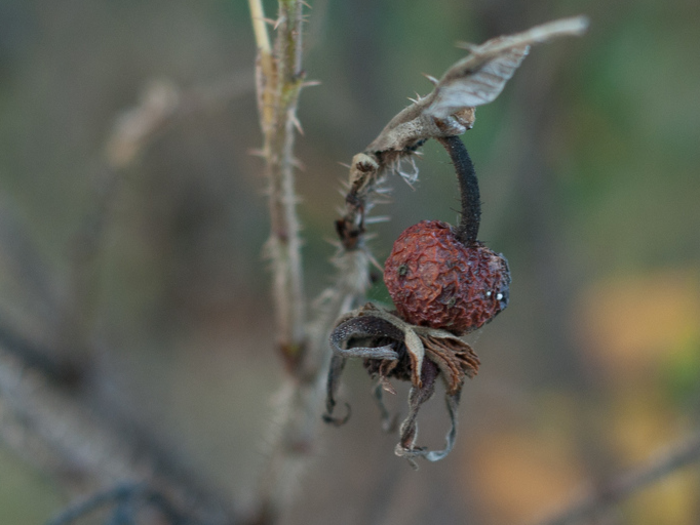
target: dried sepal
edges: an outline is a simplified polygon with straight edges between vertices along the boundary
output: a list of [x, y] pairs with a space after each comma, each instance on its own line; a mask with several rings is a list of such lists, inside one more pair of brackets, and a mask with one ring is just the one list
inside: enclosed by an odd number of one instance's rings
[[[382, 400], [384, 392], [396, 394], [389, 378], [411, 381], [412, 386], [409, 396], [409, 413], [401, 426], [401, 439], [396, 448], [396, 454], [407, 459], [415, 466], [413, 458], [424, 457], [430, 461], [436, 461], [445, 457], [452, 447], [456, 433], [456, 410], [465, 377], [472, 377], [478, 372], [479, 360], [467, 343], [448, 331], [434, 328], [411, 325], [394, 314], [368, 304], [342, 317], [331, 334], [331, 342], [334, 352], [328, 377], [325, 421], [338, 426], [346, 422], [350, 414], [341, 418], [333, 417], [340, 377], [347, 359], [351, 357], [363, 358], [369, 374], [377, 379], [373, 394], [380, 411], [383, 428], [388, 431], [394, 430], [396, 426], [396, 416], [392, 416]], [[447, 404], [451, 424], [445, 449], [440, 451], [430, 451], [415, 446], [417, 431], [416, 419], [420, 408], [434, 393], [436, 379], [441, 375], [445, 383]]]
[[400, 440], [394, 449], [397, 456], [406, 458], [413, 467], [417, 469], [417, 465], [413, 460], [413, 458], [426, 454], [426, 449], [416, 447], [416, 442], [418, 429], [417, 418], [420, 407], [431, 398], [435, 390], [435, 381], [438, 375], [439, 371], [438, 367], [430, 361], [426, 361], [421, 372], [422, 383], [421, 387], [412, 387], [409, 393], [408, 403], [409, 407], [409, 413], [400, 426]]
[[352, 340], [356, 342], [372, 341], [378, 337], [399, 341], [403, 339], [403, 335], [400, 329], [380, 317], [359, 315], [338, 324], [331, 334], [331, 345], [336, 354], [343, 356], [355, 357], [360, 351], [364, 357], [368, 358], [386, 360], [398, 360], [398, 354], [391, 344], [373, 347], [357, 344], [347, 349], [345, 344]]
[[460, 392], [453, 395], [446, 394], [445, 399], [450, 421], [450, 428], [445, 436], [446, 442], [444, 450], [431, 451], [423, 447], [416, 447], [415, 444], [418, 429], [416, 419], [418, 408], [431, 397], [429, 395], [426, 399], [426, 393], [418, 393], [414, 396], [409, 396], [410, 413], [401, 426], [401, 439], [395, 449], [395, 454], [400, 457], [407, 459], [414, 469], [419, 468], [413, 459], [421, 457], [431, 462], [439, 461], [445, 458], [452, 450], [456, 439], [458, 424], [457, 412], [460, 399]]
[[347, 404], [347, 413], [345, 417], [341, 418], [334, 417], [333, 414], [336, 404], [336, 396], [339, 386], [339, 380], [345, 366], [347, 360], [340, 355], [334, 354], [331, 359], [327, 381], [326, 412], [323, 416], [323, 420], [327, 423], [337, 426], [341, 426], [346, 423], [350, 416], [350, 408]]
[[416, 442], [418, 434], [418, 427], [417, 418], [420, 407], [431, 398], [434, 393], [436, 380], [439, 370], [437, 365], [430, 361], [426, 361], [422, 372], [423, 386], [419, 388], [413, 387], [409, 394], [409, 414], [402, 423], [400, 429], [400, 440], [395, 449], [395, 454], [408, 460], [414, 469], [419, 468], [414, 459], [421, 457], [431, 462], [435, 462], [444, 459], [452, 450], [456, 439], [457, 431], [457, 411], [460, 399], [460, 391], [452, 394], [448, 392], [445, 397], [447, 407], [450, 420], [450, 427], [446, 435], [446, 441], [445, 448], [441, 450], [429, 450], [424, 447], [417, 447]]
[[[421, 327], [416, 327], [404, 321], [397, 316], [367, 303], [367, 304], [341, 318], [331, 334], [331, 344], [335, 352], [341, 355], [349, 357], [361, 357], [367, 359], [384, 359], [397, 360], [399, 356], [396, 350], [400, 344], [405, 345], [411, 364], [411, 379], [414, 386], [421, 386], [420, 372], [425, 353], [422, 341], [415, 330], [421, 331]], [[357, 343], [374, 339], [378, 338], [389, 339], [391, 343], [374, 347], [362, 346]]]
[[458, 394], [466, 377], [472, 378], [477, 374], [480, 361], [469, 345], [460, 339], [450, 334], [452, 337], [441, 337], [433, 335], [425, 336], [423, 341], [429, 360], [435, 363], [441, 371], [446, 384], [448, 395]]

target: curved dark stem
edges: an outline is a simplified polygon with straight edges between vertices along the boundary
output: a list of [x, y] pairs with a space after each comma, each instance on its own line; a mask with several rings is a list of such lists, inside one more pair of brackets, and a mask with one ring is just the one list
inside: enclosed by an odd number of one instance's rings
[[481, 204], [478, 183], [474, 167], [464, 144], [457, 135], [438, 139], [441, 144], [445, 147], [454, 165], [460, 186], [462, 211], [460, 224], [458, 230], [458, 238], [466, 245], [474, 244], [477, 239], [481, 215]]

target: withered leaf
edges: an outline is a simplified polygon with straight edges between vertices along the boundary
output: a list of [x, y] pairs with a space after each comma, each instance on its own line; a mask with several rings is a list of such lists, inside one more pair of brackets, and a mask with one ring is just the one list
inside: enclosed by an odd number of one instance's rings
[[[496, 99], [528, 53], [530, 45], [545, 42], [563, 36], [578, 36], [584, 33], [588, 25], [587, 17], [580, 16], [547, 23], [514, 35], [498, 37], [478, 46], [468, 45], [470, 54], [452, 66], [437, 83], [433, 91], [425, 97], [420, 98], [393, 118], [374, 141], [367, 147], [366, 152], [377, 154], [392, 152], [412, 153], [416, 146], [429, 139], [463, 134], [474, 123], [474, 115], [465, 115], [464, 110], [489, 103]], [[393, 156], [389, 155], [390, 161], [394, 162]]]

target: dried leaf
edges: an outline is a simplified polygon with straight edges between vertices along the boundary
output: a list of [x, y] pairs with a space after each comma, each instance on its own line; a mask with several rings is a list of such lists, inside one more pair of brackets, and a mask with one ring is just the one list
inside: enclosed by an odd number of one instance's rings
[[[584, 33], [588, 25], [587, 17], [579, 17], [557, 20], [514, 35], [495, 38], [479, 46], [469, 46], [470, 54], [451, 67], [444, 75], [430, 94], [418, 100], [394, 117], [374, 141], [366, 148], [366, 153], [381, 154], [383, 164], [396, 162], [398, 156], [411, 154], [424, 142], [429, 139], [463, 134], [474, 122], [473, 107], [486, 104], [495, 100], [529, 51], [531, 45], [545, 42], [561, 36], [578, 36]], [[391, 151], [400, 155], [385, 155]], [[464, 113], [468, 108], [471, 114]]]
[[445, 119], [465, 107], [473, 107], [493, 102], [502, 91], [506, 83], [510, 79], [529, 51], [529, 46], [524, 46], [511, 49], [493, 58], [484, 60], [480, 55], [471, 54], [463, 63], [459, 63], [449, 70], [437, 86], [435, 96], [430, 106], [426, 108], [425, 113], [439, 119]]

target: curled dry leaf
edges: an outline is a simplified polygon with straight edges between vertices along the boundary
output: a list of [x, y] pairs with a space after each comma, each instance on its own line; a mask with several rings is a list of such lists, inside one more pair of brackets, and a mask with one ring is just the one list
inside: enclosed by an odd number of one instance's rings
[[[478, 372], [479, 360], [468, 344], [453, 334], [444, 330], [411, 325], [394, 314], [368, 304], [340, 318], [330, 337], [334, 352], [329, 373], [325, 421], [339, 426], [347, 421], [348, 415], [338, 419], [333, 416], [340, 376], [348, 358], [357, 357], [364, 359], [365, 366], [371, 376], [377, 380], [375, 396], [380, 408], [385, 429], [393, 428], [392, 418], [382, 401], [382, 392], [396, 393], [389, 379], [411, 381], [412, 387], [409, 396], [409, 414], [400, 426], [400, 440], [395, 453], [410, 460], [414, 466], [413, 458], [424, 457], [430, 461], [436, 461], [445, 457], [452, 448], [456, 434], [457, 420], [456, 411], [461, 390], [465, 377], [473, 377]], [[446, 400], [451, 422], [445, 449], [441, 451], [429, 451], [415, 445], [417, 434], [417, 417], [420, 407], [433, 396], [437, 377], [442, 377], [446, 387]]]
[[528, 53], [531, 45], [545, 42], [561, 36], [582, 35], [589, 23], [585, 17], [573, 17], [544, 24], [514, 35], [495, 38], [477, 46], [468, 46], [470, 54], [452, 66], [437, 83], [433, 91], [399, 113], [367, 148], [367, 152], [380, 153], [409, 151], [416, 148], [419, 143], [428, 139], [460, 135], [472, 127], [474, 120], [474, 107], [490, 103], [496, 99]]

